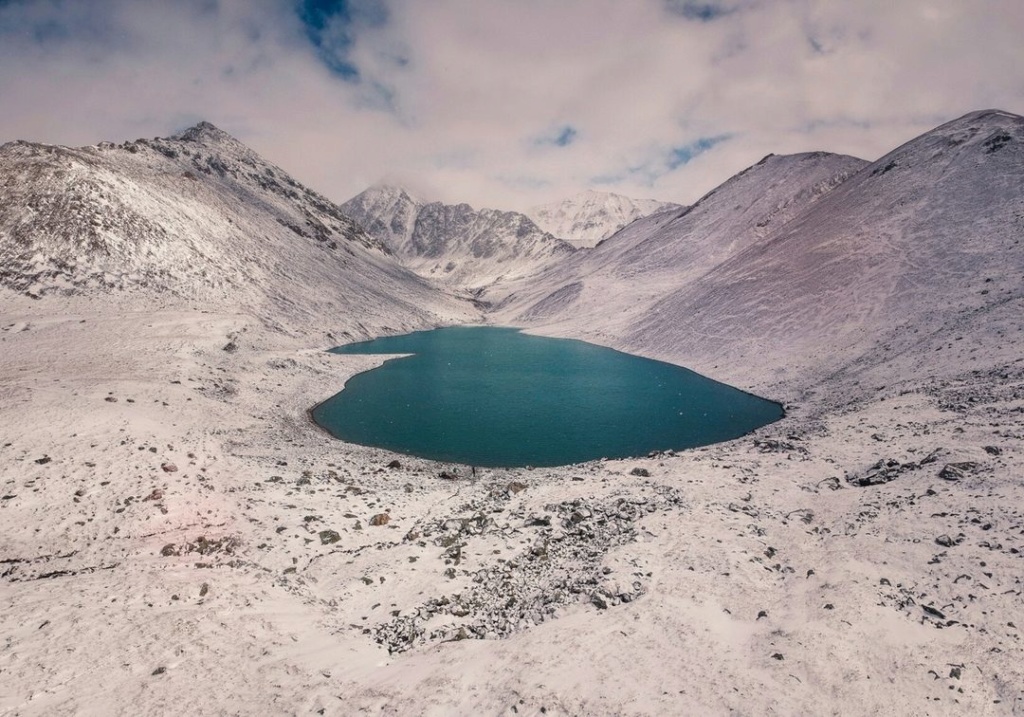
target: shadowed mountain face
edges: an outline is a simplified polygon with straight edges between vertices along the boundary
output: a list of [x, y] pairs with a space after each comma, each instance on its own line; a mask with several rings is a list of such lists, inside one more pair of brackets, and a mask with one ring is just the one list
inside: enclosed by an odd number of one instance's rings
[[310, 324], [351, 315], [356, 308], [380, 316], [379, 306], [388, 305], [393, 316], [369, 320], [369, 325], [421, 325], [436, 320], [432, 308], [448, 312], [456, 306], [412, 273], [398, 265], [387, 248], [367, 234], [332, 202], [301, 184], [213, 125], [204, 122], [170, 138], [73, 148], [15, 142], [0, 146], [0, 285], [32, 296], [115, 291], [167, 294], [209, 302], [240, 304], [267, 315], [281, 311]]
[[479, 288], [499, 281], [522, 277], [571, 254], [575, 249], [565, 242], [543, 231], [525, 214], [487, 209], [476, 210], [466, 204], [448, 205], [437, 202], [425, 203], [415, 199], [400, 187], [376, 186], [343, 203], [342, 210], [365, 228], [368, 233], [390, 249], [411, 269], [424, 276], [449, 286], [468, 288]]

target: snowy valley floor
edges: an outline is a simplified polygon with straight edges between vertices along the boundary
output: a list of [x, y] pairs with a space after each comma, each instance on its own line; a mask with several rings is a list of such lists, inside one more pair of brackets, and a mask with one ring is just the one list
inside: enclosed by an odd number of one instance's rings
[[0, 715], [268, 714], [505, 715], [1024, 714], [1024, 362], [949, 381], [905, 380], [848, 405], [834, 399], [790, 403], [787, 419], [737, 441], [673, 455], [547, 469], [478, 471], [342, 444], [310, 424], [305, 411], [377, 359], [325, 354], [322, 347], [269, 334], [252, 317], [181, 310], [120, 313], [103, 303], [25, 302], [4, 308], [0, 328]]

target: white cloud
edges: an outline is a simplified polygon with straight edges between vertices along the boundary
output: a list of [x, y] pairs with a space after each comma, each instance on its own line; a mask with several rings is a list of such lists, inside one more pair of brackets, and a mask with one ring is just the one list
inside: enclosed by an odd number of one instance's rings
[[[622, 176], [616, 192], [689, 202], [765, 154], [822, 149], [873, 158], [940, 122], [984, 106], [1024, 113], [1024, 81], [1019, 73], [1019, 37], [1024, 36], [1024, 5], [1017, 0], [927, 0], [832, 2], [825, 0], [746, 0], [689, 3], [661, 0], [390, 0], [387, 22], [359, 22], [344, 33], [332, 28], [345, 62], [359, 69], [359, 83], [332, 73], [306, 35], [291, 1], [194, 0], [170, 3], [98, 0], [87, 3], [19, 0], [0, 4], [0, 140], [22, 138], [68, 145], [166, 134], [202, 117], [220, 125], [313, 187], [340, 201], [383, 178], [407, 182], [421, 193], [480, 205], [522, 207], [585, 189], [598, 177]], [[730, 137], [668, 172], [672, 150], [723, 135]], [[568, 127], [577, 132], [566, 145], [536, 141]]]

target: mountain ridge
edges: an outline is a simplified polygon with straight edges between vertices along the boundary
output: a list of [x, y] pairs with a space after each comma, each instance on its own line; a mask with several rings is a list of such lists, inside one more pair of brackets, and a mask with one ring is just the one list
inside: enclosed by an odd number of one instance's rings
[[574, 251], [573, 246], [541, 230], [526, 214], [485, 208], [478, 210], [465, 203], [452, 205], [415, 199], [403, 188], [386, 185], [375, 185], [342, 204], [340, 208], [404, 261], [406, 266], [423, 276], [445, 285], [465, 289], [480, 290], [499, 281], [524, 276]]
[[[420, 326], [452, 313], [469, 316], [473, 313], [397, 264], [387, 248], [365, 232], [333, 203], [209, 123], [201, 123], [172, 137], [74, 148], [18, 142], [0, 146], [0, 285], [28, 295], [95, 293], [109, 291], [174, 296], [220, 304], [239, 302], [267, 316], [286, 306], [301, 326], [314, 326], [321, 311], [339, 316], [349, 330], [362, 323], [337, 306], [358, 306], [380, 316], [379, 306], [394, 301], [399, 325]], [[389, 326], [382, 318], [373, 322], [379, 330]], [[364, 334], [375, 330], [363, 324]]]

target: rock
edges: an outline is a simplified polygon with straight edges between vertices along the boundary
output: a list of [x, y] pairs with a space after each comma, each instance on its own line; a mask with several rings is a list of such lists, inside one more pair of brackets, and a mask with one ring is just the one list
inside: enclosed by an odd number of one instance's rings
[[103, 399], [107, 402], [114, 403], [118, 401], [119, 400], [115, 397], [111, 396], [108, 396]]
[[772, 659], [779, 660], [779, 661], [784, 660], [784, 657], [782, 653], [776, 652], [771, 655]]
[[935, 608], [926, 605], [922, 605], [922, 610], [927, 614], [933, 617], [941, 619], [945, 619], [945, 614]]
[[866, 471], [864, 475], [857, 476], [853, 476], [847, 479], [851, 484], [861, 487], [865, 487], [879, 485], [895, 480], [904, 469], [911, 466], [904, 467], [897, 461], [893, 459], [880, 459]]
[[990, 455], [997, 456], [1001, 455], [1002, 451], [999, 447], [993, 446], [984, 446], [984, 451]]
[[165, 666], [160, 666], [156, 668], [155, 668], [151, 674], [151, 675], [155, 676], [163, 674], [167, 671]]
[[222, 347], [222, 350], [229, 353], [235, 353], [238, 349], [237, 345], [234, 341], [230, 341]]
[[608, 604], [603, 595], [599, 593], [594, 593], [591, 597], [591, 603], [599, 609], [604, 610], [608, 608]]
[[40, 465], [44, 465], [48, 463], [52, 460], [49, 456], [43, 456], [43, 457], [35, 460], [35, 463]]
[[954, 540], [949, 536], [945, 534], [938, 536], [934, 541], [941, 546], [946, 547], [951, 547], [955, 545]]
[[178, 468], [175, 464], [167, 462], [161, 465], [161, 469], [165, 472], [170, 473], [177, 472]]
[[766, 610], [760, 610], [757, 615], [756, 621], [757, 620], [759, 620], [763, 618], [767, 618], [768, 614]]
[[396, 459], [394, 459], [387, 464], [387, 468], [392, 469], [401, 469], [402, 465], [400, 461]]
[[323, 545], [336, 543], [336, 542], [340, 541], [341, 537], [337, 531], [328, 529], [319, 532], [319, 537]]
[[518, 481], [513, 481], [508, 484], [506, 489], [509, 494], [514, 495], [526, 490], [527, 486], [524, 482]]
[[639, 467], [635, 467], [630, 471], [630, 475], [641, 477], [650, 477], [650, 473], [647, 469]]
[[208, 594], [209, 590], [209, 584], [204, 582], [201, 586], [199, 593], [199, 597], [204, 597]]
[[160, 553], [163, 557], [175, 556], [179, 554], [176, 547], [173, 543], [166, 544], [161, 550]]
[[959, 462], [946, 464], [941, 470], [938, 475], [939, 478], [949, 481], [958, 481], [977, 470], [978, 466], [975, 462]]
[[159, 489], [154, 489], [150, 494], [143, 499], [143, 501], [153, 501], [160, 500], [163, 496], [163, 492]]
[[386, 513], [382, 513], [375, 515], [368, 521], [371, 526], [382, 526], [387, 524], [390, 520], [390, 516]]

